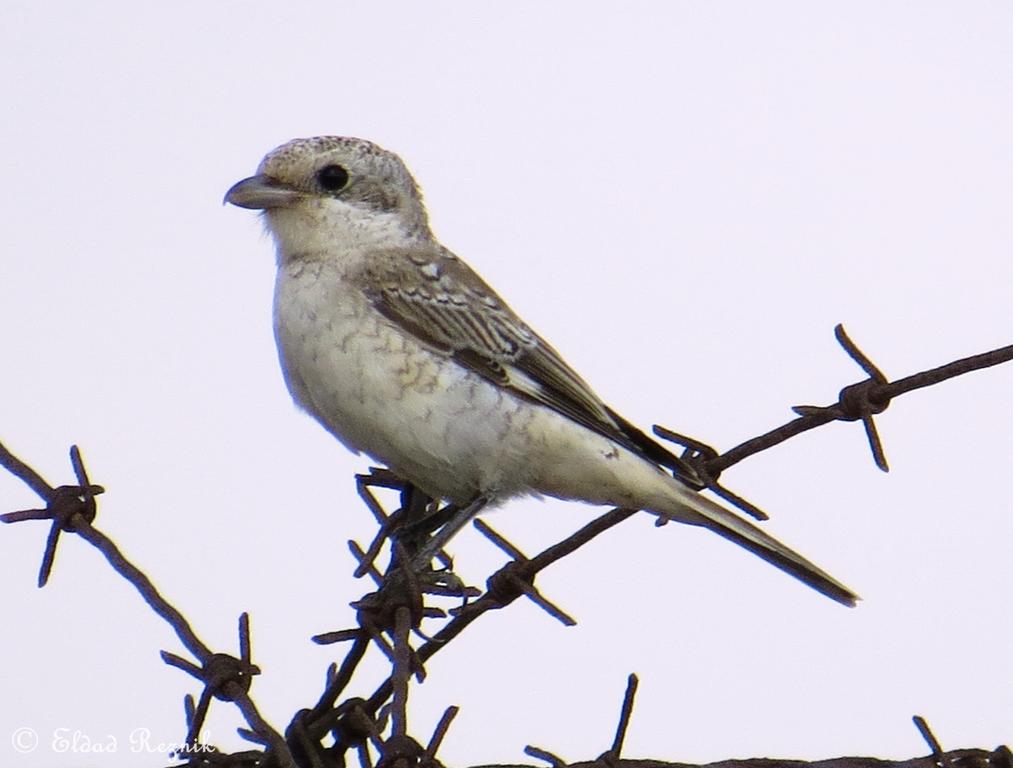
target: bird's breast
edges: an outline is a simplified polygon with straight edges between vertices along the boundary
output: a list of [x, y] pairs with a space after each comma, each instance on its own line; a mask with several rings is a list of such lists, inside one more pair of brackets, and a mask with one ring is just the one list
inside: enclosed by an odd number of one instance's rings
[[332, 262], [286, 263], [279, 269], [275, 298], [275, 332], [284, 378], [295, 401], [352, 450], [363, 452], [387, 464], [432, 495], [462, 501], [490, 490], [507, 495], [523, 489], [525, 470], [530, 461], [525, 428], [531, 408], [440, 352], [429, 348], [381, 315], [358, 287], [343, 279], [341, 268]]

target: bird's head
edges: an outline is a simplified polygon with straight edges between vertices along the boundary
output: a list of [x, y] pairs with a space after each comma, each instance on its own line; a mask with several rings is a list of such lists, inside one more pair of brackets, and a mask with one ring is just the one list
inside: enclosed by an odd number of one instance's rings
[[305, 251], [323, 245], [310, 242], [323, 236], [332, 243], [336, 240], [378, 244], [385, 240], [424, 238], [429, 236], [426, 212], [416, 183], [399, 157], [366, 140], [346, 137], [323, 136], [293, 140], [269, 152], [260, 164], [257, 174], [233, 185], [225, 195], [225, 202], [246, 208], [263, 210], [268, 228], [274, 236], [281, 252]]

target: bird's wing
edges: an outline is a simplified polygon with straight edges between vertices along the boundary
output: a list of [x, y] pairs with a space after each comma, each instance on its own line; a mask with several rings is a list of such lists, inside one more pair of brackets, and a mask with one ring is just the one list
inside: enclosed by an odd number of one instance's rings
[[640, 455], [673, 470], [692, 483], [696, 481], [694, 472], [681, 460], [610, 409], [548, 343], [531, 330], [475, 272], [447, 250], [435, 245], [411, 250], [397, 249], [373, 253], [354, 277], [379, 313], [429, 346], [437, 349], [489, 380], [529, 400], [552, 409]]

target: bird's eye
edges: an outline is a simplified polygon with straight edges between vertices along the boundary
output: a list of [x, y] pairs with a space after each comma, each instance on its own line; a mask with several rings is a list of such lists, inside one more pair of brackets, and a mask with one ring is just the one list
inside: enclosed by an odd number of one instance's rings
[[332, 164], [324, 167], [317, 172], [316, 177], [318, 182], [323, 189], [330, 192], [335, 192], [339, 191], [345, 187], [350, 179], [347, 171], [342, 165]]

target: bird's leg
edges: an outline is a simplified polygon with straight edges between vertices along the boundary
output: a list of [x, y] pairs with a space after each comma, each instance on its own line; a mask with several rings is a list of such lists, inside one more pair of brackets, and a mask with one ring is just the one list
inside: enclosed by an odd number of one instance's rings
[[[409, 539], [413, 542], [417, 539], [425, 539], [430, 534], [441, 527], [455, 516], [458, 510], [457, 506], [453, 504], [446, 504], [436, 509], [432, 509], [428, 505], [424, 508], [414, 511], [397, 527], [397, 536], [405, 544], [405, 539]], [[417, 546], [411, 547], [406, 544], [410, 552], [420, 548]]]
[[435, 554], [446, 545], [454, 535], [458, 532], [489, 503], [489, 499], [484, 496], [478, 496], [465, 506], [455, 510], [452, 516], [443, 526], [438, 529], [412, 558], [412, 567], [414, 571], [419, 572], [426, 570]]

